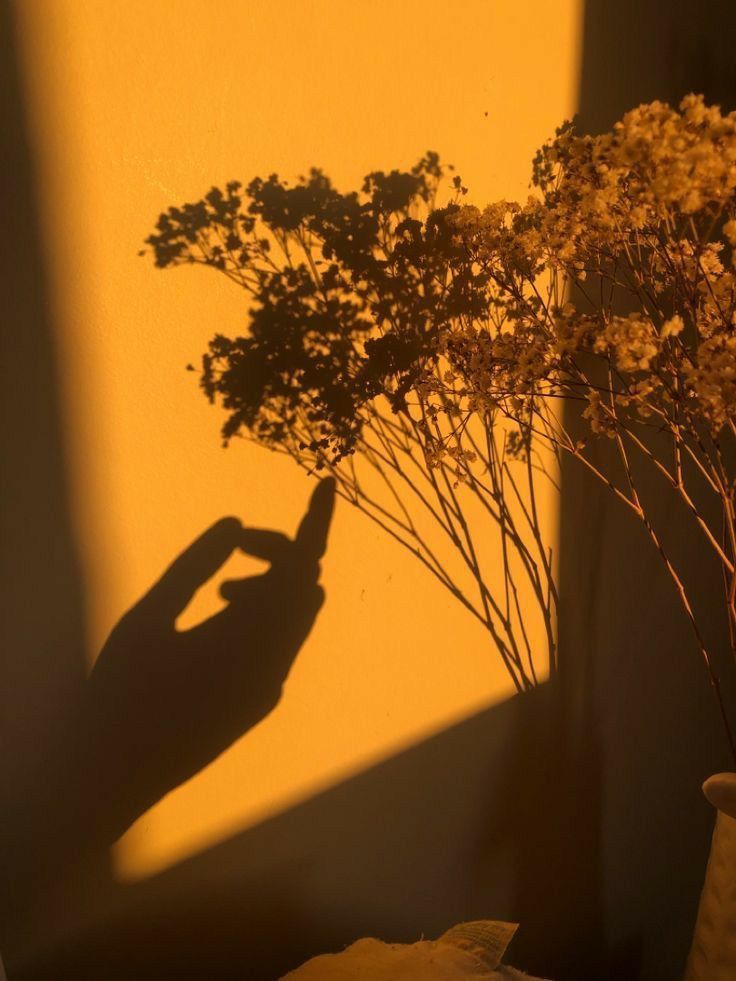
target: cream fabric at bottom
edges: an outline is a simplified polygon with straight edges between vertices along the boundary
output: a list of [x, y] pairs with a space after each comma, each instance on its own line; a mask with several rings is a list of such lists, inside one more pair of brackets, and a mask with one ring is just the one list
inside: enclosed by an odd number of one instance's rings
[[518, 981], [540, 981], [499, 963], [516, 929], [516, 925], [489, 921], [480, 921], [476, 923], [458, 925], [436, 941], [421, 941], [411, 945], [387, 944], [372, 938], [360, 939], [341, 953], [318, 956], [287, 975], [282, 981], [384, 981]]
[[381, 981], [410, 981], [415, 978], [430, 981], [485, 981], [498, 975], [484, 968], [472, 954], [439, 942], [423, 941], [411, 945], [389, 944], [369, 938], [357, 941], [341, 953], [318, 956], [285, 977], [290, 981], [357, 981], [361, 979]]

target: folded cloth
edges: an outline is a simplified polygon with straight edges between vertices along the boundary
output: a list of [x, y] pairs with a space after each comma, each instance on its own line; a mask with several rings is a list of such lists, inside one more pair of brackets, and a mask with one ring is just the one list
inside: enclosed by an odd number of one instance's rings
[[388, 944], [373, 938], [363, 938], [339, 953], [322, 955], [314, 958], [286, 976], [282, 981], [539, 981], [500, 963], [506, 949], [518, 925], [491, 921], [476, 921], [455, 926], [436, 941], [422, 941], [412, 944]]

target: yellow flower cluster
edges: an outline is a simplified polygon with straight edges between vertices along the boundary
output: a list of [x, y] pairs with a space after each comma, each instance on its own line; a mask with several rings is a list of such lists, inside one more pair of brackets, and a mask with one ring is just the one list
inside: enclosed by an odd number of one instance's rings
[[[502, 200], [483, 209], [461, 207], [452, 221], [457, 244], [487, 278], [494, 323], [462, 324], [462, 342], [445, 346], [468, 390], [514, 414], [509, 397], [569, 396], [586, 400], [585, 416], [595, 433], [610, 431], [610, 422], [651, 419], [699, 432], [703, 426], [714, 436], [736, 418], [736, 113], [726, 114], [691, 94], [676, 109], [657, 101], [628, 112], [609, 132], [598, 136], [579, 135], [567, 123], [534, 159], [534, 183], [540, 192], [523, 206]], [[601, 377], [608, 397], [600, 402]]]
[[704, 340], [697, 349], [695, 365], [687, 365], [685, 373], [686, 380], [696, 396], [704, 414], [716, 430], [722, 428], [733, 415], [736, 404], [736, 334], [727, 334], [720, 333]]
[[615, 426], [610, 412], [604, 404], [599, 392], [595, 390], [590, 390], [587, 395], [587, 405], [583, 412], [583, 417], [589, 421], [592, 432], [597, 435], [605, 435], [612, 438], [615, 434]]
[[538, 183], [549, 207], [545, 216], [548, 225], [563, 221], [566, 238], [560, 247], [569, 254], [575, 243], [589, 241], [592, 232], [636, 232], [655, 222], [670, 220], [674, 215], [689, 216], [703, 209], [729, 203], [736, 187], [736, 114], [722, 115], [718, 107], [707, 107], [701, 96], [689, 95], [681, 103], [678, 111], [659, 101], [643, 105], [627, 113], [611, 132], [594, 137], [576, 135], [570, 126], [564, 127], [555, 140], [541, 150], [537, 163]]
[[593, 348], [596, 353], [611, 354], [616, 367], [622, 372], [647, 371], [659, 351], [658, 337], [652, 322], [639, 314], [631, 314], [625, 317], [613, 316], [602, 332], [596, 337]]

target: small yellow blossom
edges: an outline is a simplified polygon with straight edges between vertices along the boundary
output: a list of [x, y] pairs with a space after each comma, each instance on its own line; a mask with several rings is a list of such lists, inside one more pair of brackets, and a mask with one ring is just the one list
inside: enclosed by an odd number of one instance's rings
[[606, 327], [602, 335], [597, 338], [594, 345], [594, 350], [599, 353], [611, 352], [618, 369], [625, 372], [638, 371], [646, 371], [659, 351], [656, 334], [652, 323], [638, 314], [632, 314], [626, 317], [614, 316]]
[[681, 333], [684, 328], [684, 323], [682, 318], [679, 314], [675, 314], [663, 323], [660, 334], [662, 338], [677, 336]]

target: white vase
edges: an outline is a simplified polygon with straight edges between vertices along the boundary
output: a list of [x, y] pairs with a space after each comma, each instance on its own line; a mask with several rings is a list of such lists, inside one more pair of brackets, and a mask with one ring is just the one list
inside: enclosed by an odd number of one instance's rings
[[716, 820], [694, 934], [685, 973], [685, 981], [735, 981], [736, 977], [736, 773], [724, 773], [710, 778], [703, 786], [706, 797], [717, 809]]

